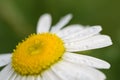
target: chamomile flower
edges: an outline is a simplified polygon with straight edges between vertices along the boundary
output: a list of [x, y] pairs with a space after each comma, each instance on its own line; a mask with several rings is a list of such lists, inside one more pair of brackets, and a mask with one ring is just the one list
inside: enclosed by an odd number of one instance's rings
[[109, 46], [113, 43], [112, 42], [109, 36], [100, 34], [100, 31], [103, 29], [99, 26], [94, 26], [88, 27], [90, 26], [85, 27], [81, 25], [78, 24], [70, 25], [64, 28], [65, 25], [71, 20], [72, 16], [73, 15], [69, 14], [62, 18], [60, 20], [57, 24], [51, 27], [51, 17], [49, 14], [45, 14], [40, 17], [40, 18], [38, 22], [37, 29], [37, 33], [31, 35], [26, 39], [22, 42], [18, 44], [12, 54], [1, 54], [0, 57], [0, 66], [4, 66], [6, 67], [2, 69], [0, 73], [0, 79], [3, 80], [105, 80], [105, 75], [100, 71], [96, 69], [106, 69], [110, 68], [110, 64], [105, 61], [96, 58], [81, 54], [76, 54], [75, 52], [88, 50], [100, 48], [104, 47]]

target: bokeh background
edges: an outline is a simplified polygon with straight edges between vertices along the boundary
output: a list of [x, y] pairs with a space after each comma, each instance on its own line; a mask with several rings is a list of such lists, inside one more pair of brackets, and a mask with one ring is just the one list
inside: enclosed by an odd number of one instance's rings
[[91, 55], [105, 60], [111, 63], [111, 68], [108, 70], [102, 70], [107, 76], [107, 80], [119, 80], [120, 72], [120, 47], [120, 0], [0, 0], [0, 54], [5, 53], [12, 52], [16, 45], [22, 40], [30, 34], [36, 32], [36, 26], [39, 16], [45, 13], [50, 13], [53, 17], [53, 25], [63, 16], [69, 13], [72, 13], [74, 17], [73, 18], [69, 24], [74, 24], [78, 23], [84, 25], [100, 25], [104, 28], [103, 29], [102, 33], [105, 34], [110, 35], [114, 44], [112, 46], [105, 48], [94, 50], [90, 50], [92, 51], [85, 52], [85, 54]]

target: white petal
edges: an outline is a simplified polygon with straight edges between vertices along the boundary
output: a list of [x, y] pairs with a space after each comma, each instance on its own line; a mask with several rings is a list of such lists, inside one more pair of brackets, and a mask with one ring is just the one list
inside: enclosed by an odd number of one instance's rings
[[68, 23], [72, 18], [72, 14], [69, 14], [67, 15], [60, 19], [60, 20], [56, 25], [51, 28], [51, 32], [57, 32], [63, 27], [67, 24], [68, 24]]
[[52, 67], [52, 69], [60, 78], [61, 76], [61, 80], [104, 80], [105, 79], [105, 75], [101, 72], [97, 70], [93, 69], [89, 67], [83, 66], [84, 65], [79, 66], [71, 63], [65, 62], [61, 62], [57, 64]]
[[18, 74], [15, 72], [14, 72], [10, 78], [10, 80], [17, 80], [14, 78], [16, 78]]
[[60, 78], [56, 76], [57, 75], [53, 73], [52, 70], [47, 70], [42, 74], [43, 80], [62, 80]]
[[82, 30], [74, 32], [74, 33], [70, 35], [63, 38], [64, 41], [66, 42], [70, 42], [74, 41], [81, 40], [88, 38], [97, 34], [102, 30], [101, 26], [95, 26], [91, 27], [88, 27]]
[[28, 75], [26, 80], [35, 80], [35, 76], [30, 76]]
[[[43, 74], [42, 75], [42, 80], [49, 80], [49, 76], [45, 73]], [[50, 78], [50, 80], [51, 80], [51, 79]]]
[[109, 36], [105, 35], [98, 35], [91, 37], [87, 39], [79, 41], [68, 43], [65, 44], [66, 47], [68, 52], [82, 51], [87, 50], [95, 49], [104, 47], [112, 45], [112, 42]]
[[50, 28], [51, 24], [51, 15], [49, 14], [45, 14], [41, 16], [38, 22], [37, 27], [37, 33], [48, 32]]
[[12, 75], [14, 72], [10, 64], [6, 66], [0, 73], [0, 79], [3, 80], [9, 80], [9, 79]]
[[56, 33], [57, 35], [63, 38], [67, 36], [72, 35], [77, 32], [82, 30], [85, 29], [82, 25], [76, 24], [72, 25], [70, 25], [64, 28]]
[[0, 54], [0, 67], [8, 64], [9, 62], [10, 64], [11, 58], [11, 54], [10, 53], [8, 54]]
[[21, 80], [23, 76], [21, 75], [17, 75], [15, 79], [16, 80]]
[[110, 68], [110, 64], [108, 62], [101, 60], [97, 58], [92, 57], [84, 55], [72, 53], [68, 53], [68, 52], [64, 54], [63, 59], [69, 62], [70, 62], [81, 65], [81, 64], [84, 65], [88, 66], [102, 69], [106, 69]]
[[42, 80], [41, 76], [39, 74], [37, 77], [36, 75], [36, 80]]
[[22, 79], [20, 80], [27, 80], [27, 76], [22, 76]]

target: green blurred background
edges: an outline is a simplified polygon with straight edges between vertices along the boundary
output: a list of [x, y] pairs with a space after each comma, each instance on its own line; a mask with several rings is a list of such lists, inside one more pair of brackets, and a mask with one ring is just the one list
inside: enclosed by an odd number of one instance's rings
[[5, 53], [12, 52], [13, 48], [14, 49], [18, 42], [19, 42], [29, 35], [29, 34], [37, 32], [36, 31], [36, 26], [39, 16], [45, 13], [50, 13], [53, 17], [53, 24], [54, 24], [63, 16], [69, 13], [72, 13], [74, 17], [73, 18], [69, 24], [73, 24], [78, 23], [84, 25], [100, 25], [104, 28], [103, 29], [102, 33], [105, 34], [110, 35], [112, 39], [114, 44], [112, 46], [105, 48], [94, 50], [90, 51], [88, 55], [90, 55], [103, 59], [107, 61], [112, 65], [110, 69], [108, 70], [102, 70], [107, 76], [107, 80], [119, 80], [120, 70], [120, 63], [119, 65], [120, 59], [120, 53], [119, 55], [120, 49], [119, 50], [120, 43], [120, 18], [120, 0], [0, 0], [0, 53]]

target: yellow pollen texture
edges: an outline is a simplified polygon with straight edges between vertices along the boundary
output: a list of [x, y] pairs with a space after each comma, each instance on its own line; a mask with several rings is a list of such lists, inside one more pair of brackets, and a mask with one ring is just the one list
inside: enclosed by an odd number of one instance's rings
[[14, 50], [12, 57], [12, 66], [15, 71], [22, 75], [35, 75], [39, 74], [43, 71], [49, 68], [50, 66], [58, 61], [59, 61], [64, 53], [65, 49], [63, 41], [58, 36], [54, 34], [48, 33], [43, 33], [39, 34], [33, 34], [30, 36], [25, 40], [21, 43], [20, 42], [16, 48], [16, 50]]

